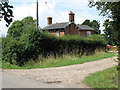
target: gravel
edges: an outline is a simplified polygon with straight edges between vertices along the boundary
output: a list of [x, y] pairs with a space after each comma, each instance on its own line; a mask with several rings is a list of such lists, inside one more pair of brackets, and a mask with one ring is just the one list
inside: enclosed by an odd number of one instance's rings
[[87, 62], [83, 64], [72, 65], [68, 66], [58, 67], [50, 68], [34, 69], [13, 69], [9, 70], [5, 69], [1, 71], [4, 72], [5, 72], [11, 75], [16, 75], [24, 77], [31, 79], [33, 79], [44, 83], [51, 84], [55, 84], [59, 85], [59, 88], [62, 88], [62, 85], [66, 85], [70, 86], [70, 85], [76, 88], [90, 88], [90, 87], [82, 83], [82, 82], [89, 74], [94, 73], [98, 71], [102, 71], [103, 70], [117, 65], [117, 62], [114, 60], [118, 57], [111, 57], [113, 58], [108, 58], [96, 61], [88, 62]]

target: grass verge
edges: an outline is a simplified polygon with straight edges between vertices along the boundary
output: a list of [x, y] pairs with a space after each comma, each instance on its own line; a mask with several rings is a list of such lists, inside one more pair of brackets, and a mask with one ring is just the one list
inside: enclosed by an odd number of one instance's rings
[[116, 90], [117, 90], [118, 86], [118, 72], [116, 68], [116, 65], [115, 67], [109, 68], [105, 70], [97, 72], [92, 74], [87, 77], [86, 78], [83, 82], [84, 83], [88, 85], [93, 88], [116, 88]]
[[35, 62], [32, 60], [31, 60], [28, 62], [22, 67], [20, 67], [16, 65], [12, 65], [7, 62], [3, 62], [2, 64], [2, 68], [5, 69], [25, 69], [40, 68], [45, 68], [56, 67], [65, 66], [77, 64], [81, 64], [85, 62], [95, 61], [98, 60], [110, 57], [116, 56], [116, 54], [114, 53], [109, 53], [101, 52], [103, 53], [98, 53], [93, 55], [87, 56], [83, 56], [81, 57], [73, 55], [66, 55], [62, 57], [60, 57], [56, 59], [52, 58], [48, 59], [43, 59], [45, 60], [41, 61], [41, 58], [38, 58], [37, 62]]

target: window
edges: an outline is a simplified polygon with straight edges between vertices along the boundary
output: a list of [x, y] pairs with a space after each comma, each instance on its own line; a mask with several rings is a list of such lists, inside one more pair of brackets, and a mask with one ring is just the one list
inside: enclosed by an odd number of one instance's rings
[[78, 35], [80, 35], [80, 31], [79, 30]]
[[87, 31], [87, 36], [91, 36], [91, 31]]
[[64, 32], [60, 32], [60, 36], [64, 36]]
[[56, 36], [59, 36], [59, 31], [57, 31], [56, 34]]

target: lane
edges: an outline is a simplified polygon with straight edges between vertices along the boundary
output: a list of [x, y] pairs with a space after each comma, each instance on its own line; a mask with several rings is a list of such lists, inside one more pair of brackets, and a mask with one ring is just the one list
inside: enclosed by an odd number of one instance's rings
[[58, 88], [54, 85], [48, 84], [43, 83], [33, 80], [18, 76], [14, 75], [10, 75], [6, 73], [2, 73], [2, 77], [3, 75], [2, 80], [2, 88]]
[[15, 75], [11, 75], [4, 72], [2, 72], [2, 88], [77, 88], [78, 86], [69, 85], [67, 84], [68, 85], [64, 84], [49, 84], [40, 82], [32, 79], [28, 79], [28, 78]]
[[[102, 71], [103, 70], [117, 65], [117, 62], [115, 61], [117, 57], [111, 57], [113, 58], [108, 58], [96, 61], [91, 62], [87, 62], [83, 64], [72, 65], [68, 66], [52, 68], [34, 69], [22, 69], [24, 70], [19, 69], [3, 70], [3, 87], [8, 87], [26, 88], [24, 87], [29, 88], [89, 88], [91, 87], [87, 86], [83, 83], [82, 82], [89, 74], [94, 73], [98, 71]], [[17, 83], [18, 82], [20, 83]]]
[[2, 70], [0, 68], [0, 90], [2, 89]]

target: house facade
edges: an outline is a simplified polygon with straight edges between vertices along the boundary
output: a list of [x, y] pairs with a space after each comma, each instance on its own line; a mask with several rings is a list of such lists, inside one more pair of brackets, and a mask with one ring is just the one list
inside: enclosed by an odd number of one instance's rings
[[69, 16], [69, 22], [65, 22], [52, 24], [52, 17], [48, 17], [47, 20], [48, 18], [48, 26], [44, 27], [43, 30], [45, 31], [46, 30], [50, 33], [56, 36], [73, 35], [77, 35], [84, 36], [88, 37], [86, 36], [90, 36], [94, 34], [94, 29], [87, 25], [81, 25], [75, 24], [74, 20], [76, 20], [74, 18], [75, 14], [74, 13], [70, 11]]

